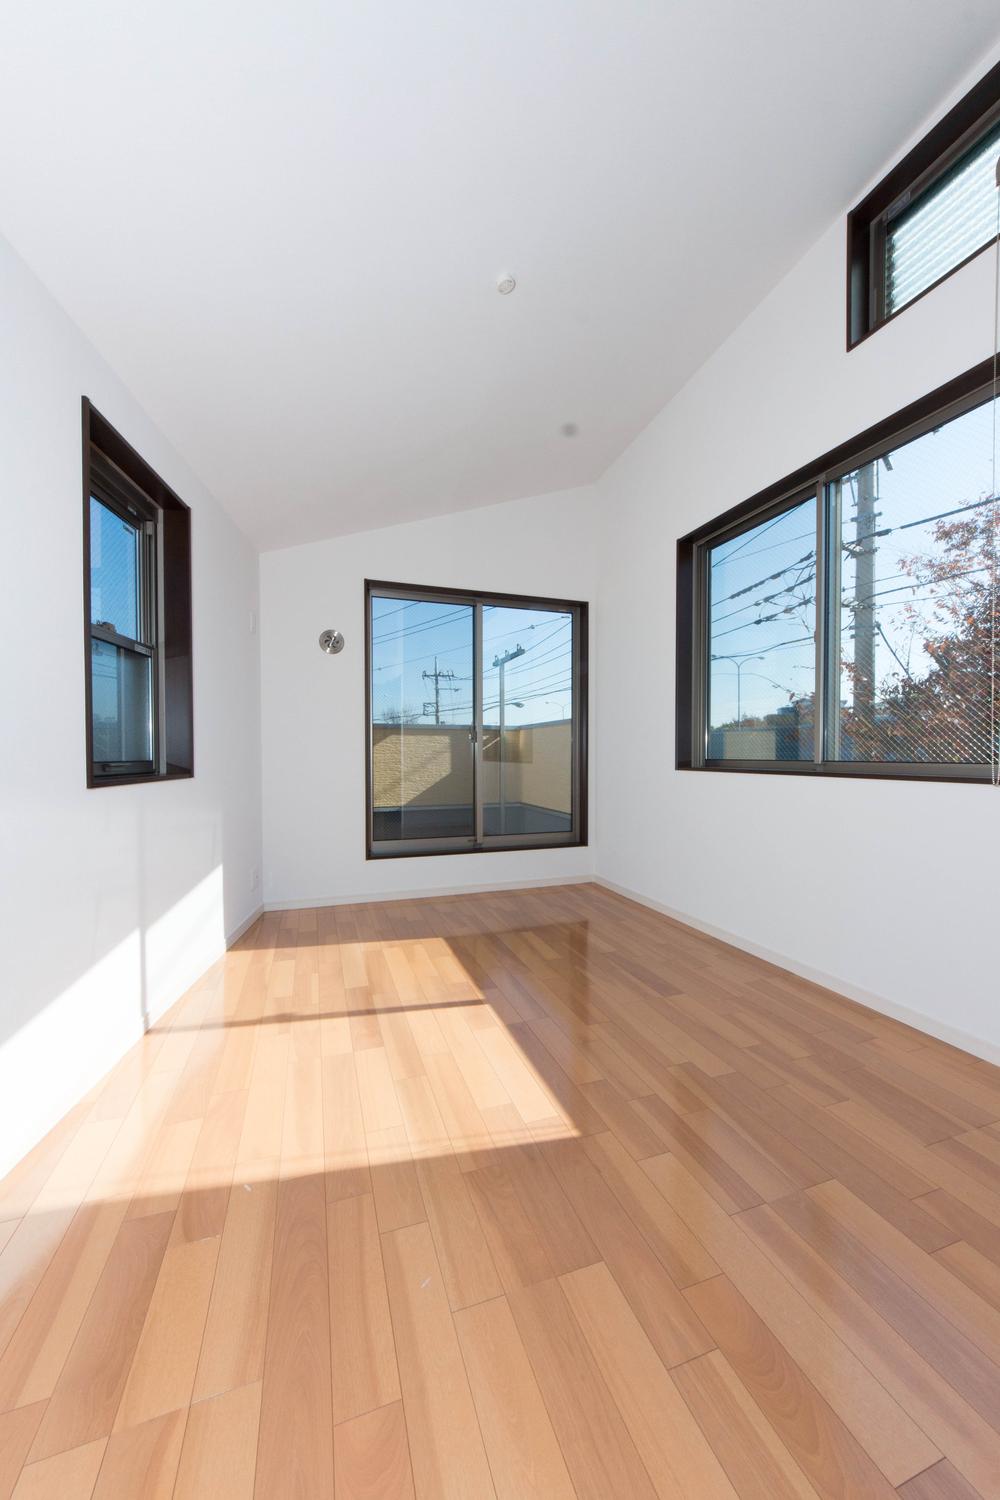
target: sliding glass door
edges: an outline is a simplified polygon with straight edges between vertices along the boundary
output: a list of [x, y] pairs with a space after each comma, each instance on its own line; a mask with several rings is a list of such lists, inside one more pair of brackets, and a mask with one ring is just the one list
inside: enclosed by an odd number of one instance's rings
[[450, 852], [585, 842], [586, 605], [370, 583], [366, 585], [368, 684], [367, 792], [369, 856]]
[[571, 611], [522, 606], [488, 605], [482, 609], [483, 653], [483, 799], [484, 832], [488, 837], [567, 833], [572, 831], [574, 776], [574, 619]]
[[372, 596], [370, 617], [372, 837], [380, 844], [475, 837], [475, 769], [472, 696], [474, 609], [468, 605]]

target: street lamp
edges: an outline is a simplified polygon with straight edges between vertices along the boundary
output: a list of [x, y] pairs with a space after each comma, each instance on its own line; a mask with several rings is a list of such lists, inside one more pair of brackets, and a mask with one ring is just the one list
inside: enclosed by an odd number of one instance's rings
[[765, 659], [763, 655], [744, 653], [740, 656], [728, 655], [711, 655], [711, 661], [730, 661], [736, 666], [737, 678], [737, 726], [742, 725], [741, 692], [741, 675], [743, 667], [750, 661], [756, 660], [761, 661]]
[[[499, 673], [499, 755], [498, 759], [500, 832], [505, 832], [505, 768], [504, 764], [505, 736], [505, 668], [507, 663], [525, 654], [525, 648], [519, 644], [503, 655], [494, 657], [493, 666]], [[523, 702], [515, 705], [521, 707]]]

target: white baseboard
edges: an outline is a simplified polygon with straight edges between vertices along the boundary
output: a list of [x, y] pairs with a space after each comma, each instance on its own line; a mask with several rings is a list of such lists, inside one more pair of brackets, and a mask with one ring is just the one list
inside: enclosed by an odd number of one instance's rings
[[843, 978], [815, 968], [681, 911], [669, 907], [643, 894], [600, 876], [593, 876], [593, 882], [641, 905], [656, 911], [694, 929], [852, 1000], [877, 1013], [899, 1021], [939, 1040], [991, 1063], [1000, 1065], [1000, 1046], [856, 985]]
[[230, 949], [257, 920], [264, 912], [266, 908], [263, 904], [259, 904], [235, 929], [226, 935], [226, 950]]
[[577, 875], [563, 875], [536, 879], [436, 887], [357, 894], [286, 900], [267, 900], [263, 909], [267, 911], [284, 911], [343, 905], [381, 904], [390, 901], [405, 901], [471, 894], [593, 883], [596, 878], [592, 873]]

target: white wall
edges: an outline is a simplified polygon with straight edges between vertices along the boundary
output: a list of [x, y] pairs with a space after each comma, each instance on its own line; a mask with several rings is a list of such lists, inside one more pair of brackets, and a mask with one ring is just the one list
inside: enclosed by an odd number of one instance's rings
[[[985, 786], [685, 773], [673, 768], [675, 539], [987, 357], [992, 344], [993, 256], [982, 256], [848, 354], [845, 350], [845, 233], [843, 213], [790, 274], [725, 343], [604, 477], [599, 487], [604, 528], [599, 663], [602, 683], [597, 794], [600, 874], [611, 882], [892, 1006], [914, 1009], [936, 1030], [1000, 1048], [1000, 984], [993, 952], [996, 923], [995, 877], [1000, 795]], [[646, 773], [646, 739], [631, 732], [637, 708], [647, 715], [662, 751], [660, 780], [652, 786]]]
[[[592, 847], [365, 860], [364, 579], [542, 595], [592, 601], [594, 594], [593, 491], [579, 489], [262, 554], [261, 563], [265, 897], [268, 904], [306, 904], [583, 877], [593, 873]], [[344, 631], [345, 650], [334, 658], [321, 653], [316, 640], [326, 626]], [[591, 721], [599, 713], [594, 673], [590, 685]], [[590, 618], [591, 639], [599, 625], [593, 610]]]
[[[0, 923], [3, 933], [0, 985], [0, 1176], [115, 1062], [128, 1045], [222, 953], [225, 940], [260, 903], [249, 873], [260, 866], [258, 639], [248, 625], [257, 604], [257, 565], [253, 549], [178, 458], [90, 345], [6, 244], [0, 241], [0, 449], [3, 454], [3, 565], [0, 612], [4, 672], [0, 726]], [[85, 782], [84, 650], [82, 637], [81, 397], [85, 394], [192, 508], [195, 776], [187, 782], [87, 790]]]

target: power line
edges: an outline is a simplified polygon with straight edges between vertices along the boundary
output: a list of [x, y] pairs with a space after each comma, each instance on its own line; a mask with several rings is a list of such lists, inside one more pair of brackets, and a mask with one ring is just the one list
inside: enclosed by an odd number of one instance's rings
[[[527, 655], [539, 649], [544, 643], [557, 635], [571, 623], [568, 617], [561, 621], [552, 629], [525, 648], [522, 654]], [[496, 636], [484, 642], [484, 651], [492, 649], [496, 641], [504, 637]], [[506, 635], [523, 633], [521, 630], [506, 633]], [[564, 649], [560, 645], [556, 650]]]
[[[873, 539], [880, 539], [896, 533], [989, 506], [996, 502], [993, 496], [910, 521], [900, 523], [894, 526], [881, 528], [871, 534]], [[738, 597], [782, 576], [796, 567], [804, 560], [811, 560], [816, 555], [813, 549], [807, 554], [772, 574], [766, 575], [722, 598], [712, 601], [712, 608]], [[759, 549], [760, 553], [803, 539], [813, 533], [805, 533], [793, 538], [784, 539], [767, 547]], [[841, 548], [849, 555], [853, 555], [853, 546], [841, 543]], [[733, 553], [719, 559], [719, 563], [728, 562]], [[743, 561], [760, 554], [752, 551]]]
[[[441, 656], [463, 652], [471, 656], [471, 642], [464, 643], [416, 658], [408, 658], [401, 664], [404, 669]], [[490, 649], [499, 641], [540, 628], [539, 621], [491, 637], [489, 643]], [[535, 649], [553, 636], [569, 622], [565, 618], [530, 646], [526, 648], [526, 654]], [[393, 662], [373, 666], [373, 672], [397, 669], [400, 664]], [[417, 632], [403, 631], [404, 636]], [[377, 638], [373, 638], [372, 644], [377, 644]]]
[[801, 568], [808, 563], [815, 565], [815, 552], [812, 548], [809, 553], [771, 574], [762, 577], [734, 592], [721, 598], [712, 600], [712, 609], [732, 601], [772, 581], [776, 581], [787, 573]]
[[[932, 523], [955, 515], [967, 513], [993, 503], [991, 498], [886, 528], [866, 534], [869, 540], [881, 539], [897, 532]], [[762, 624], [771, 623], [815, 602], [811, 596], [805, 599], [797, 599], [783, 609], [768, 615], [744, 622], [725, 632], [713, 634], [712, 640], [722, 639], [730, 634]], [[814, 572], [782, 589], [719, 617], [714, 623], [735, 617], [746, 609], [757, 608], [795, 590], [816, 577]], [[720, 604], [736, 598], [801, 566], [815, 554], [810, 553], [772, 574], [740, 589], [716, 602]], [[927, 581], [915, 580], [912, 585], [903, 585], [896, 589], [873, 592], [860, 596], [852, 603], [847, 603], [847, 589], [842, 589], [844, 607], [863, 609], [871, 599], [895, 592], [905, 592], [908, 587], [927, 586]], [[842, 544], [843, 551], [856, 558], [857, 553], [853, 545]], [[973, 569], [950, 577], [970, 576], [984, 569]], [[933, 595], [924, 600], [913, 600], [912, 603], [933, 602]], [[890, 577], [902, 577], [906, 575], [898, 574]]]
[[[842, 607], [852, 609], [861, 607], [869, 601], [895, 593], [931, 586], [936, 582], [941, 585], [988, 571], [987, 564], [979, 567], [949, 574], [947, 578], [938, 580], [918, 578], [890, 589], [881, 589], [863, 597], [855, 594], [846, 585], [841, 588]], [[771, 602], [814, 580], [816, 573], [811, 573], [792, 585], [734, 610], [712, 622], [714, 626], [745, 611]], [[758, 621], [748, 621], [733, 629], [748, 628], [754, 624], [771, 622], [789, 611], [783, 610], [770, 616], [763, 617]], [[958, 592], [942, 588], [942, 594], [927, 596], [926, 600], [913, 600], [908, 602], [929, 602]], [[908, 577], [904, 572], [877, 578], [875, 583], [884, 583], [895, 579]], [[796, 604], [802, 606], [814, 602], [811, 596], [805, 599], [794, 600], [790, 610]], [[717, 639], [730, 632], [725, 632], [712, 638]]]
[[[418, 606], [418, 605], [428, 601], [418, 600], [412, 600], [393, 609], [384, 611], [376, 611], [373, 606], [372, 615], [373, 621], [380, 623], [385, 619], [390, 616]], [[375, 599], [387, 598], [392, 596], [374, 596], [372, 601], [374, 606]]]
[[718, 624], [748, 610], [773, 602], [785, 594], [790, 594], [795, 590], [814, 580], [816, 576], [815, 570], [804, 577], [799, 578], [784, 588], [750, 602], [720, 617], [712, 623]]
[[[550, 683], [544, 684], [532, 685], [532, 691], [527, 693], [519, 693], [517, 701], [522, 703], [532, 701], [538, 698], [549, 696], [554, 693], [568, 690], [572, 688], [572, 680], [570, 676], [561, 681], [556, 680]], [[471, 702], [452, 706], [448, 711], [454, 713], [471, 713], [473, 708]], [[484, 714], [489, 710], [499, 708], [499, 697], [484, 702], [483, 707]]]
[[466, 611], [466, 607], [462, 606], [438, 616], [436, 616], [408, 627], [406, 626], [383, 635], [372, 637], [372, 645], [380, 644], [386, 641], [407, 639], [430, 630], [441, 629], [443, 622], [456, 619]]
[[[792, 511], [782, 511], [779, 515], [761, 528], [753, 528], [742, 543], [717, 561], [712, 563], [713, 567], [727, 563], [754, 539], [766, 534], [789, 515]], [[770, 544], [772, 547], [789, 544], [791, 539], [786, 538], [779, 542]], [[761, 552], [769, 549], [763, 548], [757, 550]], [[753, 556], [759, 554], [755, 552], [748, 555]], [[808, 531], [803, 536], [809, 535]]]
[[537, 671], [542, 665], [549, 664], [559, 659], [563, 659], [571, 656], [571, 646], [569, 641], [547, 652], [540, 657], [531, 661], [527, 665], [515, 669], [509, 673], [509, 677], [521, 676], [525, 674]]

